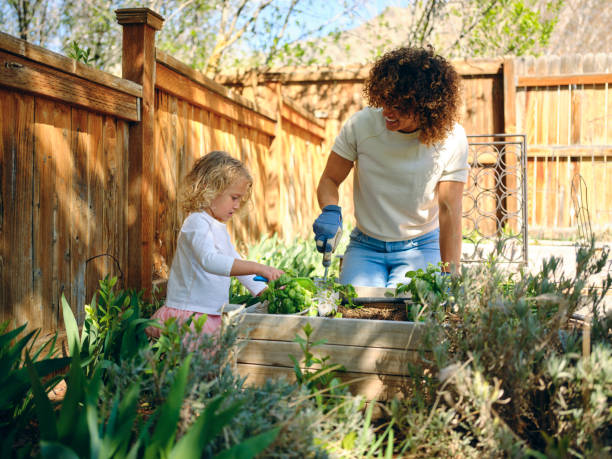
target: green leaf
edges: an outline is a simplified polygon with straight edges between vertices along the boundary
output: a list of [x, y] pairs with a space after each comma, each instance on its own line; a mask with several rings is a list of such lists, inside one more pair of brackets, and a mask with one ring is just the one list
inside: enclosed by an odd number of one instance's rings
[[180, 415], [180, 411], [182, 404], [188, 376], [190, 368], [190, 364], [192, 356], [189, 354], [177, 372], [175, 379], [170, 390], [166, 401], [160, 409], [160, 414], [153, 436], [153, 441], [146, 449], [144, 455], [145, 459], [152, 459], [158, 457], [161, 452], [162, 456], [168, 450], [176, 432]]
[[57, 423], [57, 428], [59, 439], [64, 439], [74, 434], [78, 429], [83, 428], [78, 423], [84, 423], [84, 419], [81, 418], [82, 413], [81, 406], [85, 399], [85, 387], [86, 383], [78, 352], [72, 356], [72, 363], [68, 374], [66, 380], [67, 389], [64, 398]]
[[178, 442], [169, 455], [169, 459], [180, 459], [184, 457], [200, 457], [206, 445], [212, 441], [222, 430], [227, 425], [233, 420], [242, 406], [242, 402], [237, 402], [233, 404], [225, 410], [220, 413], [216, 412], [226, 397], [220, 396], [212, 399], [185, 436]]
[[267, 448], [276, 438], [280, 430], [279, 428], [275, 428], [268, 431], [248, 439], [233, 447], [228, 450], [223, 451], [215, 456], [215, 459], [250, 459], [256, 456]]
[[80, 351], [80, 341], [79, 334], [78, 325], [75, 318], [73, 313], [66, 299], [64, 294], [62, 294], [61, 300], [64, 323], [66, 331], [66, 335], [69, 347], [69, 351], [71, 356], [75, 356], [75, 350], [78, 354]]
[[70, 448], [66, 446], [59, 443], [50, 442], [46, 441], [41, 441], [41, 454], [42, 458], [47, 459], [80, 459], [78, 455]]
[[50, 401], [42, 386], [40, 379], [27, 353], [26, 354], [26, 364], [32, 385], [32, 389], [36, 411], [39, 423], [39, 428], [41, 439], [53, 441], [58, 439], [58, 433], [55, 414]]
[[132, 427], [137, 414], [137, 409], [140, 392], [140, 388], [138, 383], [134, 383], [120, 400], [119, 395], [116, 399], [113, 406], [112, 414], [107, 423], [105, 436], [103, 440], [103, 445], [101, 457], [124, 457], [127, 450], [130, 445], [129, 441], [132, 435]]

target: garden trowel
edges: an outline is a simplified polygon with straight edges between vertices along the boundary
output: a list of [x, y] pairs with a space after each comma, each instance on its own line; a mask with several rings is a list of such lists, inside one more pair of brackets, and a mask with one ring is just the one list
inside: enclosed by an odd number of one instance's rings
[[[327, 282], [328, 272], [329, 267], [331, 264], [331, 260], [332, 254], [335, 250], [341, 238], [342, 234], [342, 228], [338, 226], [338, 229], [335, 235], [332, 239], [328, 239], [325, 243], [325, 248], [330, 250], [325, 250], [323, 254], [323, 258], [322, 263], [325, 269], [324, 272], [323, 282]], [[316, 242], [318, 247], [322, 247], [325, 241], [319, 240]]]

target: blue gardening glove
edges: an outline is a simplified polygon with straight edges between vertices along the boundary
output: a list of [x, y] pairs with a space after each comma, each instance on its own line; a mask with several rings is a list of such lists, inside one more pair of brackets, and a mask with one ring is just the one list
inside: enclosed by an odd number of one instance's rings
[[336, 248], [331, 246], [331, 244], [342, 225], [342, 220], [341, 207], [334, 205], [328, 205], [323, 208], [322, 212], [313, 224], [313, 230], [315, 234], [315, 240], [318, 251], [322, 253], [332, 251]]

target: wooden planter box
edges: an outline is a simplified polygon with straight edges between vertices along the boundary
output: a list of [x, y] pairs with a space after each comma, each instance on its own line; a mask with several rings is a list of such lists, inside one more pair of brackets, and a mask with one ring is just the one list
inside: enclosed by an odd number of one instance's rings
[[294, 355], [300, 362], [303, 357], [299, 344], [293, 341], [297, 335], [305, 338], [303, 327], [309, 323], [312, 329], [311, 341], [326, 340], [325, 344], [315, 347], [312, 352], [318, 357], [330, 356], [327, 364], [342, 364], [347, 372], [341, 374], [342, 379], [348, 382], [352, 393], [362, 395], [370, 400], [385, 400], [401, 394], [402, 384], [406, 377], [407, 362], [417, 360], [422, 341], [423, 325], [419, 323], [362, 319], [311, 317], [246, 312], [241, 327], [240, 336], [248, 341], [237, 357], [238, 372], [247, 379], [247, 384], [263, 384], [266, 379], [284, 376], [291, 381], [295, 381], [293, 365], [289, 355]]

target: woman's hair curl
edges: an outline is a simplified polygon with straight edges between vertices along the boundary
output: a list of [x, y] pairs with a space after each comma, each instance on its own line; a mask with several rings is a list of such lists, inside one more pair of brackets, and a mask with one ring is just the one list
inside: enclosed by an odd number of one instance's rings
[[403, 114], [408, 115], [414, 114], [418, 117], [420, 130], [419, 140], [425, 144], [430, 145], [444, 140], [458, 119], [460, 107], [460, 77], [452, 65], [444, 58], [435, 54], [433, 48], [417, 48], [403, 47], [388, 52], [375, 62], [365, 83], [364, 94], [370, 106], [377, 107], [393, 107]]

